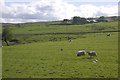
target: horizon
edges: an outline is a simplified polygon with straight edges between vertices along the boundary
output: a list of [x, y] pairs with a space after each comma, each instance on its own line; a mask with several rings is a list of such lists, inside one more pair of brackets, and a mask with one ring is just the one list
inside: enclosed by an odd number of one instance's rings
[[108, 0], [110, 1], [98, 0], [99, 1], [91, 0], [92, 1], [88, 0], [85, 1], [81, 0], [82, 1], [76, 0], [73, 1], [69, 0], [38, 0], [34, 0], [34, 3], [33, 0], [23, 0], [25, 1], [17, 0], [5, 0], [0, 2], [2, 8], [4, 7], [3, 11], [2, 9], [0, 10], [1, 14], [0, 22], [1, 21], [3, 23], [20, 23], [35, 22], [39, 22], [54, 21], [66, 19], [70, 19], [75, 16], [78, 16], [88, 18], [94, 18], [102, 16], [108, 17], [113, 16], [118, 16], [118, 0]]
[[[51, 21], [36, 21], [36, 22], [34, 22], [32, 21], [32, 22], [13, 22], [13, 23], [9, 22], [6, 23], [6, 22], [0, 22], [0, 25], [1, 23], [5, 23], [5, 24], [24, 24], [24, 23], [39, 23], [39, 22], [42, 23], [43, 22], [44, 23], [44, 22], [59, 22], [59, 21], [63, 21], [64, 19], [61, 20], [51, 20]], [[106, 18], [109, 18], [109, 17], [119, 17], [119, 16], [110, 16]], [[67, 20], [72, 20], [72, 18]], [[99, 17], [95, 17], [95, 18], [99, 18]], [[81, 17], [81, 18], [84, 18], [84, 17]], [[89, 17], [89, 18], [92, 18], [92, 17]], [[106, 17], [105, 15], [104, 17]], [[101, 17], [101, 16], [100, 16]], [[87, 19], [87, 18], [86, 18]]]

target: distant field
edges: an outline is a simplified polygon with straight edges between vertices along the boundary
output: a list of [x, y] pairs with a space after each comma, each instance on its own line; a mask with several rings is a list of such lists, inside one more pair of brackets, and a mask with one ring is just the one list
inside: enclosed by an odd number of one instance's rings
[[[71, 43], [66, 39], [65, 40], [51, 41], [47, 40], [48, 38], [44, 37], [40, 38], [47, 41], [39, 42], [35, 42], [28, 44], [22, 44], [10, 46], [4, 46], [3, 49], [3, 70], [2, 72], [3, 78], [117, 78], [118, 76], [118, 34], [117, 32], [115, 33], [111, 33], [111, 36], [106, 36], [106, 33], [87, 34], [80, 36], [82, 35], [71, 35], [71, 37], [75, 37]], [[38, 26], [33, 27], [28, 27], [18, 28], [20, 29], [15, 28], [13, 29], [14, 34], [24, 34], [31, 33], [29, 34], [38, 33], [42, 33], [52, 31], [50, 32], [57, 31], [61, 31], [59, 32], [66, 31], [85, 31], [93, 29], [89, 26], [94, 25], [92, 24], [87, 24], [83, 26], [85, 27], [84, 28], [77, 25], [74, 25], [74, 30], [72, 25], [68, 27], [64, 28], [59, 26], [59, 30], [56, 26], [51, 27], [47, 27], [47, 26], [43, 28]], [[98, 55], [98, 63], [94, 63], [89, 59], [87, 54], [85, 57], [77, 57], [76, 55], [76, 51], [84, 49], [92, 51], [96, 51]], [[110, 30], [117, 29], [117, 22], [109, 23], [96, 23], [101, 25]], [[67, 35], [60, 35], [64, 37]], [[84, 30], [88, 27], [90, 27], [86, 30]], [[63, 51], [60, 50], [62, 47]], [[27, 31], [29, 30], [34, 30], [32, 31]]]
[[55, 25], [52, 23], [53, 24], [48, 23], [44, 24], [41, 23], [37, 24], [39, 23], [35, 23], [31, 24], [33, 23], [29, 24], [31, 23], [27, 24], [21, 24], [21, 26], [17, 27], [15, 27], [15, 26], [11, 28], [14, 35], [15, 34], [34, 34], [47, 33], [62, 32], [82, 32], [93, 31], [97, 31], [112, 30], [118, 30], [118, 22], [103, 22], [99, 23], [90, 24], [80, 25]]
[[[14, 38], [18, 40], [18, 42], [14, 44], [24, 44], [36, 42], [40, 42], [55, 41], [64, 41], [70, 39], [68, 38], [76, 39], [85, 37], [87, 36], [85, 36], [81, 33], [80, 34], [82, 35], [66, 34], [63, 35], [61, 34], [58, 35], [54, 33], [65, 33], [63, 32], [67, 33], [83, 32], [94, 32], [109, 31], [118, 30], [118, 22], [104, 22], [91, 24], [77, 25], [60, 25], [60, 21], [59, 23], [57, 22], [38, 22], [36, 23], [28, 23], [16, 25], [9, 24], [8, 26], [11, 27], [11, 30], [15, 37]], [[47, 32], [47, 35], [38, 35], [41, 34], [46, 34]], [[7, 45], [4, 43], [3, 41], [3, 45]], [[13, 44], [15, 43], [11, 43], [9, 44]], [[53, 34], [48, 34], [51, 33]]]

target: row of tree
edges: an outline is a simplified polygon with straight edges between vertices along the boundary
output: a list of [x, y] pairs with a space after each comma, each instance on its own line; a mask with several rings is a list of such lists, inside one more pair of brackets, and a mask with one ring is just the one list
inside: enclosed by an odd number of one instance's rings
[[[73, 24], [81, 24], [92, 23], [95, 22], [91, 20], [93, 19], [91, 18], [85, 18], [77, 16], [75, 16], [71, 19], [73, 20], [65, 19], [64, 18], [63, 23], [66, 24], [70, 23]], [[102, 17], [97, 18], [96, 21], [97, 22], [107, 22], [106, 18], [104, 16], [100, 16]], [[88, 21], [89, 20], [90, 20], [92, 21]]]

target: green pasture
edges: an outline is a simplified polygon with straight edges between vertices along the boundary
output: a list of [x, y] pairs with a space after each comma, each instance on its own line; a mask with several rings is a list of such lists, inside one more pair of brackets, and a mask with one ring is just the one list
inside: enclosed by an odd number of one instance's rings
[[54, 25], [54, 23], [51, 24], [49, 23], [44, 24], [46, 23], [42, 24], [44, 23], [32, 23], [34, 24], [30, 23], [32, 24], [28, 23], [26, 24], [22, 24], [19, 26], [15, 26], [11, 27], [11, 29], [14, 35], [15, 34], [34, 34], [47, 33], [62, 32], [82, 32], [97, 31], [112, 30], [118, 30], [118, 22], [103, 22], [99, 23], [90, 24], [80, 25], [61, 25], [57, 24], [59, 25]]
[[[76, 37], [71, 41], [73, 42], [70, 42], [66, 39], [54, 41], [49, 41], [50, 36], [46, 38], [45, 36], [40, 39], [46, 40], [47, 41], [39, 42], [35, 42], [27, 44], [22, 44], [10, 46], [4, 46], [2, 50], [3, 52], [2, 56], [3, 60], [3, 65], [2, 77], [5, 78], [117, 78], [118, 76], [118, 33], [111, 33], [111, 36], [106, 36], [106, 33], [98, 33], [94, 34], [87, 34], [80, 36], [82, 35], [71, 35], [71, 37]], [[65, 29], [62, 29], [64, 28], [59, 26], [59, 30], [57, 26], [49, 27], [44, 27], [47, 29], [41, 28], [43, 27], [35, 26], [34, 28], [30, 27], [26, 27], [20, 28], [19, 29], [15, 28], [13, 29], [13, 33], [17, 33], [21, 34], [26, 33], [43, 33], [50, 30], [53, 32], [52, 30], [56, 31], [60, 30], [60, 32], [64, 31], [65, 30], [72, 31], [81, 31], [78, 29], [80, 25], [74, 25], [75, 30], [71, 25], [67, 30], [68, 25]], [[92, 59], [88, 59], [88, 55], [80, 57], [76, 57], [76, 52], [84, 49], [90, 51], [96, 51], [98, 56], [94, 58], [98, 60], [98, 62], [93, 64]], [[110, 28], [114, 23], [111, 22], [110, 24], [107, 23], [105, 24], [107, 28], [112, 29]], [[92, 25], [93, 24], [87, 24], [84, 26], [88, 27]], [[113, 27], [117, 30], [117, 25]], [[60, 35], [64, 37], [70, 35]], [[35, 41], [38, 37], [34, 37]], [[88, 28], [89, 31], [92, 28]], [[80, 30], [84, 31], [84, 28]], [[34, 30], [32, 31], [27, 31], [29, 30]], [[98, 23], [96, 24], [100, 24], [102, 23]], [[60, 50], [63, 49], [63, 51]], [[52, 28], [54, 29], [49, 29]], [[59, 37], [58, 35], [57, 38]]]

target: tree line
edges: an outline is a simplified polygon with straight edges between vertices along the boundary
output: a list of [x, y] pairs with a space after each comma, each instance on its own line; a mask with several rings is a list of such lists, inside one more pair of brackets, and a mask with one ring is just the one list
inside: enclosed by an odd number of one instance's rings
[[83, 18], [85, 17], [74, 16], [71, 20], [67, 19], [64, 19], [63, 22], [65, 24], [84, 24], [89, 23], [102, 22], [108, 22], [104, 16], [102, 16], [94, 20], [91, 18]]

